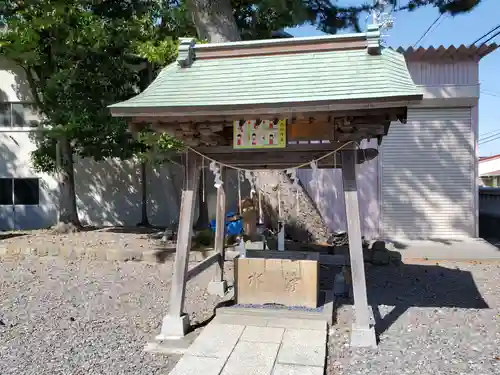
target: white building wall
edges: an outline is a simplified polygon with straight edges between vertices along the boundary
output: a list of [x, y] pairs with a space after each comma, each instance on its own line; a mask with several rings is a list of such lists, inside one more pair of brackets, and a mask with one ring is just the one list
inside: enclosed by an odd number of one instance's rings
[[478, 170], [479, 176], [481, 176], [495, 171], [499, 171], [500, 169], [500, 157], [488, 160], [480, 161], [478, 164]]
[[57, 217], [57, 207], [54, 202], [57, 202], [57, 183], [52, 177], [46, 174], [34, 172], [30, 162], [30, 153], [35, 149], [34, 145], [29, 138], [30, 133], [27, 131], [7, 131], [4, 129], [0, 129], [0, 146], [2, 158], [0, 165], [0, 178], [27, 178], [36, 177], [40, 178], [40, 202], [39, 206], [0, 205], [0, 230], [5, 229], [14, 229], [41, 228], [51, 226]]

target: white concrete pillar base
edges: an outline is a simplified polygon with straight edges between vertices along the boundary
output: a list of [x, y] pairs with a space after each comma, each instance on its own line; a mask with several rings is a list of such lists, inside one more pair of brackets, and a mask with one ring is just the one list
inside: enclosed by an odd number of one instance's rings
[[208, 285], [207, 289], [208, 293], [212, 295], [216, 295], [220, 297], [224, 297], [227, 291], [227, 283], [224, 279], [223, 281], [211, 281]]
[[351, 340], [351, 347], [367, 347], [376, 348], [377, 346], [375, 331], [374, 327], [362, 328], [358, 327], [354, 324], [352, 325]]
[[178, 317], [166, 315], [163, 319], [162, 326], [160, 334], [156, 336], [156, 340], [162, 341], [166, 340], [179, 339], [183, 338], [186, 334], [189, 328], [190, 323], [189, 320], [189, 316], [186, 314], [182, 314], [184, 315]]

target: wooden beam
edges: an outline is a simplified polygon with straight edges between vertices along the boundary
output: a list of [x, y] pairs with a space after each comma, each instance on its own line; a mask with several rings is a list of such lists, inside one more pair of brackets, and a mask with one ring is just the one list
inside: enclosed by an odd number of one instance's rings
[[195, 277], [207, 269], [215, 263], [216, 263], [220, 262], [221, 254], [217, 253], [210, 256], [204, 260], [200, 263], [189, 269], [186, 274], [186, 281], [188, 281]]
[[[220, 162], [228, 164], [233, 166], [246, 167], [254, 169], [264, 168], [265, 165], [270, 168], [274, 167], [278, 170], [278, 166], [285, 168], [290, 167], [309, 162], [314, 159], [317, 159], [324, 156], [326, 152], [317, 152], [307, 151], [288, 153], [277, 151], [270, 151], [254, 150], [254, 153], [241, 153], [236, 151], [232, 154], [208, 154], [206, 155]], [[319, 168], [335, 168], [340, 167], [341, 155], [350, 150], [340, 150], [333, 155], [323, 158], [318, 164]], [[378, 155], [378, 150], [370, 148], [357, 150], [357, 163], [360, 164], [373, 159]], [[307, 164], [304, 168], [309, 168]]]
[[[279, 149], [263, 150], [266, 152], [272, 152], [281, 153], [285, 152], [306, 151], [333, 151], [344, 145], [347, 142], [331, 142], [327, 143], [288, 144], [285, 148]], [[262, 149], [248, 149], [236, 150], [231, 146], [225, 146], [205, 147], [201, 146], [196, 148], [196, 151], [206, 155], [213, 154], [233, 154], [238, 153], [245, 154], [243, 153], [255, 154], [256, 151], [262, 151]], [[355, 145], [353, 144], [344, 147], [343, 149], [355, 148]]]
[[226, 224], [225, 226], [226, 206], [225, 182], [226, 170], [222, 165], [220, 168], [221, 175], [221, 179], [224, 183], [217, 189], [216, 216], [216, 228], [214, 246], [216, 253], [220, 255], [218, 264], [216, 268], [215, 280], [213, 281], [219, 282], [223, 281], [224, 256], [225, 234]]
[[191, 247], [191, 240], [195, 207], [195, 200], [197, 196], [201, 163], [198, 157], [192, 153], [188, 154], [186, 187], [182, 193], [177, 242], [173, 274], [169, 307], [169, 316], [180, 317], [183, 313], [184, 305], [185, 289], [187, 278], [187, 269], [189, 258], [189, 251]]
[[371, 347], [376, 346], [375, 330], [370, 325], [370, 316], [368, 308], [365, 274], [362, 244], [362, 240], [356, 176], [356, 154], [353, 150], [342, 153], [342, 174], [346, 213], [349, 244], [350, 261], [352, 276], [352, 282], [354, 297], [355, 322], [353, 326], [351, 340], [351, 345], [356, 346]]

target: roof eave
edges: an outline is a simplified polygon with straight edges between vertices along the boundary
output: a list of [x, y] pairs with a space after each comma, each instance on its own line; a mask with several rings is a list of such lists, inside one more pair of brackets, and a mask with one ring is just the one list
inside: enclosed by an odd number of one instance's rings
[[424, 96], [419, 93], [413, 93], [411, 94], [386, 97], [382, 97], [336, 100], [308, 102], [268, 103], [259, 103], [236, 105], [232, 104], [228, 105], [222, 105], [162, 107], [156, 106], [142, 106], [144, 107], [114, 105], [109, 107], [113, 117], [175, 117], [224, 116], [243, 116], [263, 114], [287, 114], [313, 112], [323, 112], [343, 110], [353, 110], [360, 109], [404, 107], [420, 102]]

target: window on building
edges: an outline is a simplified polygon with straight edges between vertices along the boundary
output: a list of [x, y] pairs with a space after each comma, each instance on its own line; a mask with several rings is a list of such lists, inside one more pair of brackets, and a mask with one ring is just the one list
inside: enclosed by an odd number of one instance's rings
[[12, 127], [37, 127], [39, 123], [39, 118], [37, 113], [35, 110], [33, 105], [28, 103], [11, 103], [12, 121]]
[[18, 178], [14, 180], [14, 205], [39, 205], [39, 178]]
[[12, 191], [13, 185], [12, 187], [13, 182], [12, 178], [0, 178], [0, 205], [12, 205], [13, 203], [13, 189]]
[[29, 103], [15, 103], [11, 102], [9, 103], [0, 103], [0, 126], [7, 127], [37, 127], [39, 124], [39, 115], [35, 109], [33, 104]]
[[0, 205], [39, 205], [39, 178], [0, 178]]
[[10, 103], [0, 103], [0, 126], [5, 127], [10, 127], [11, 125], [11, 107]]

